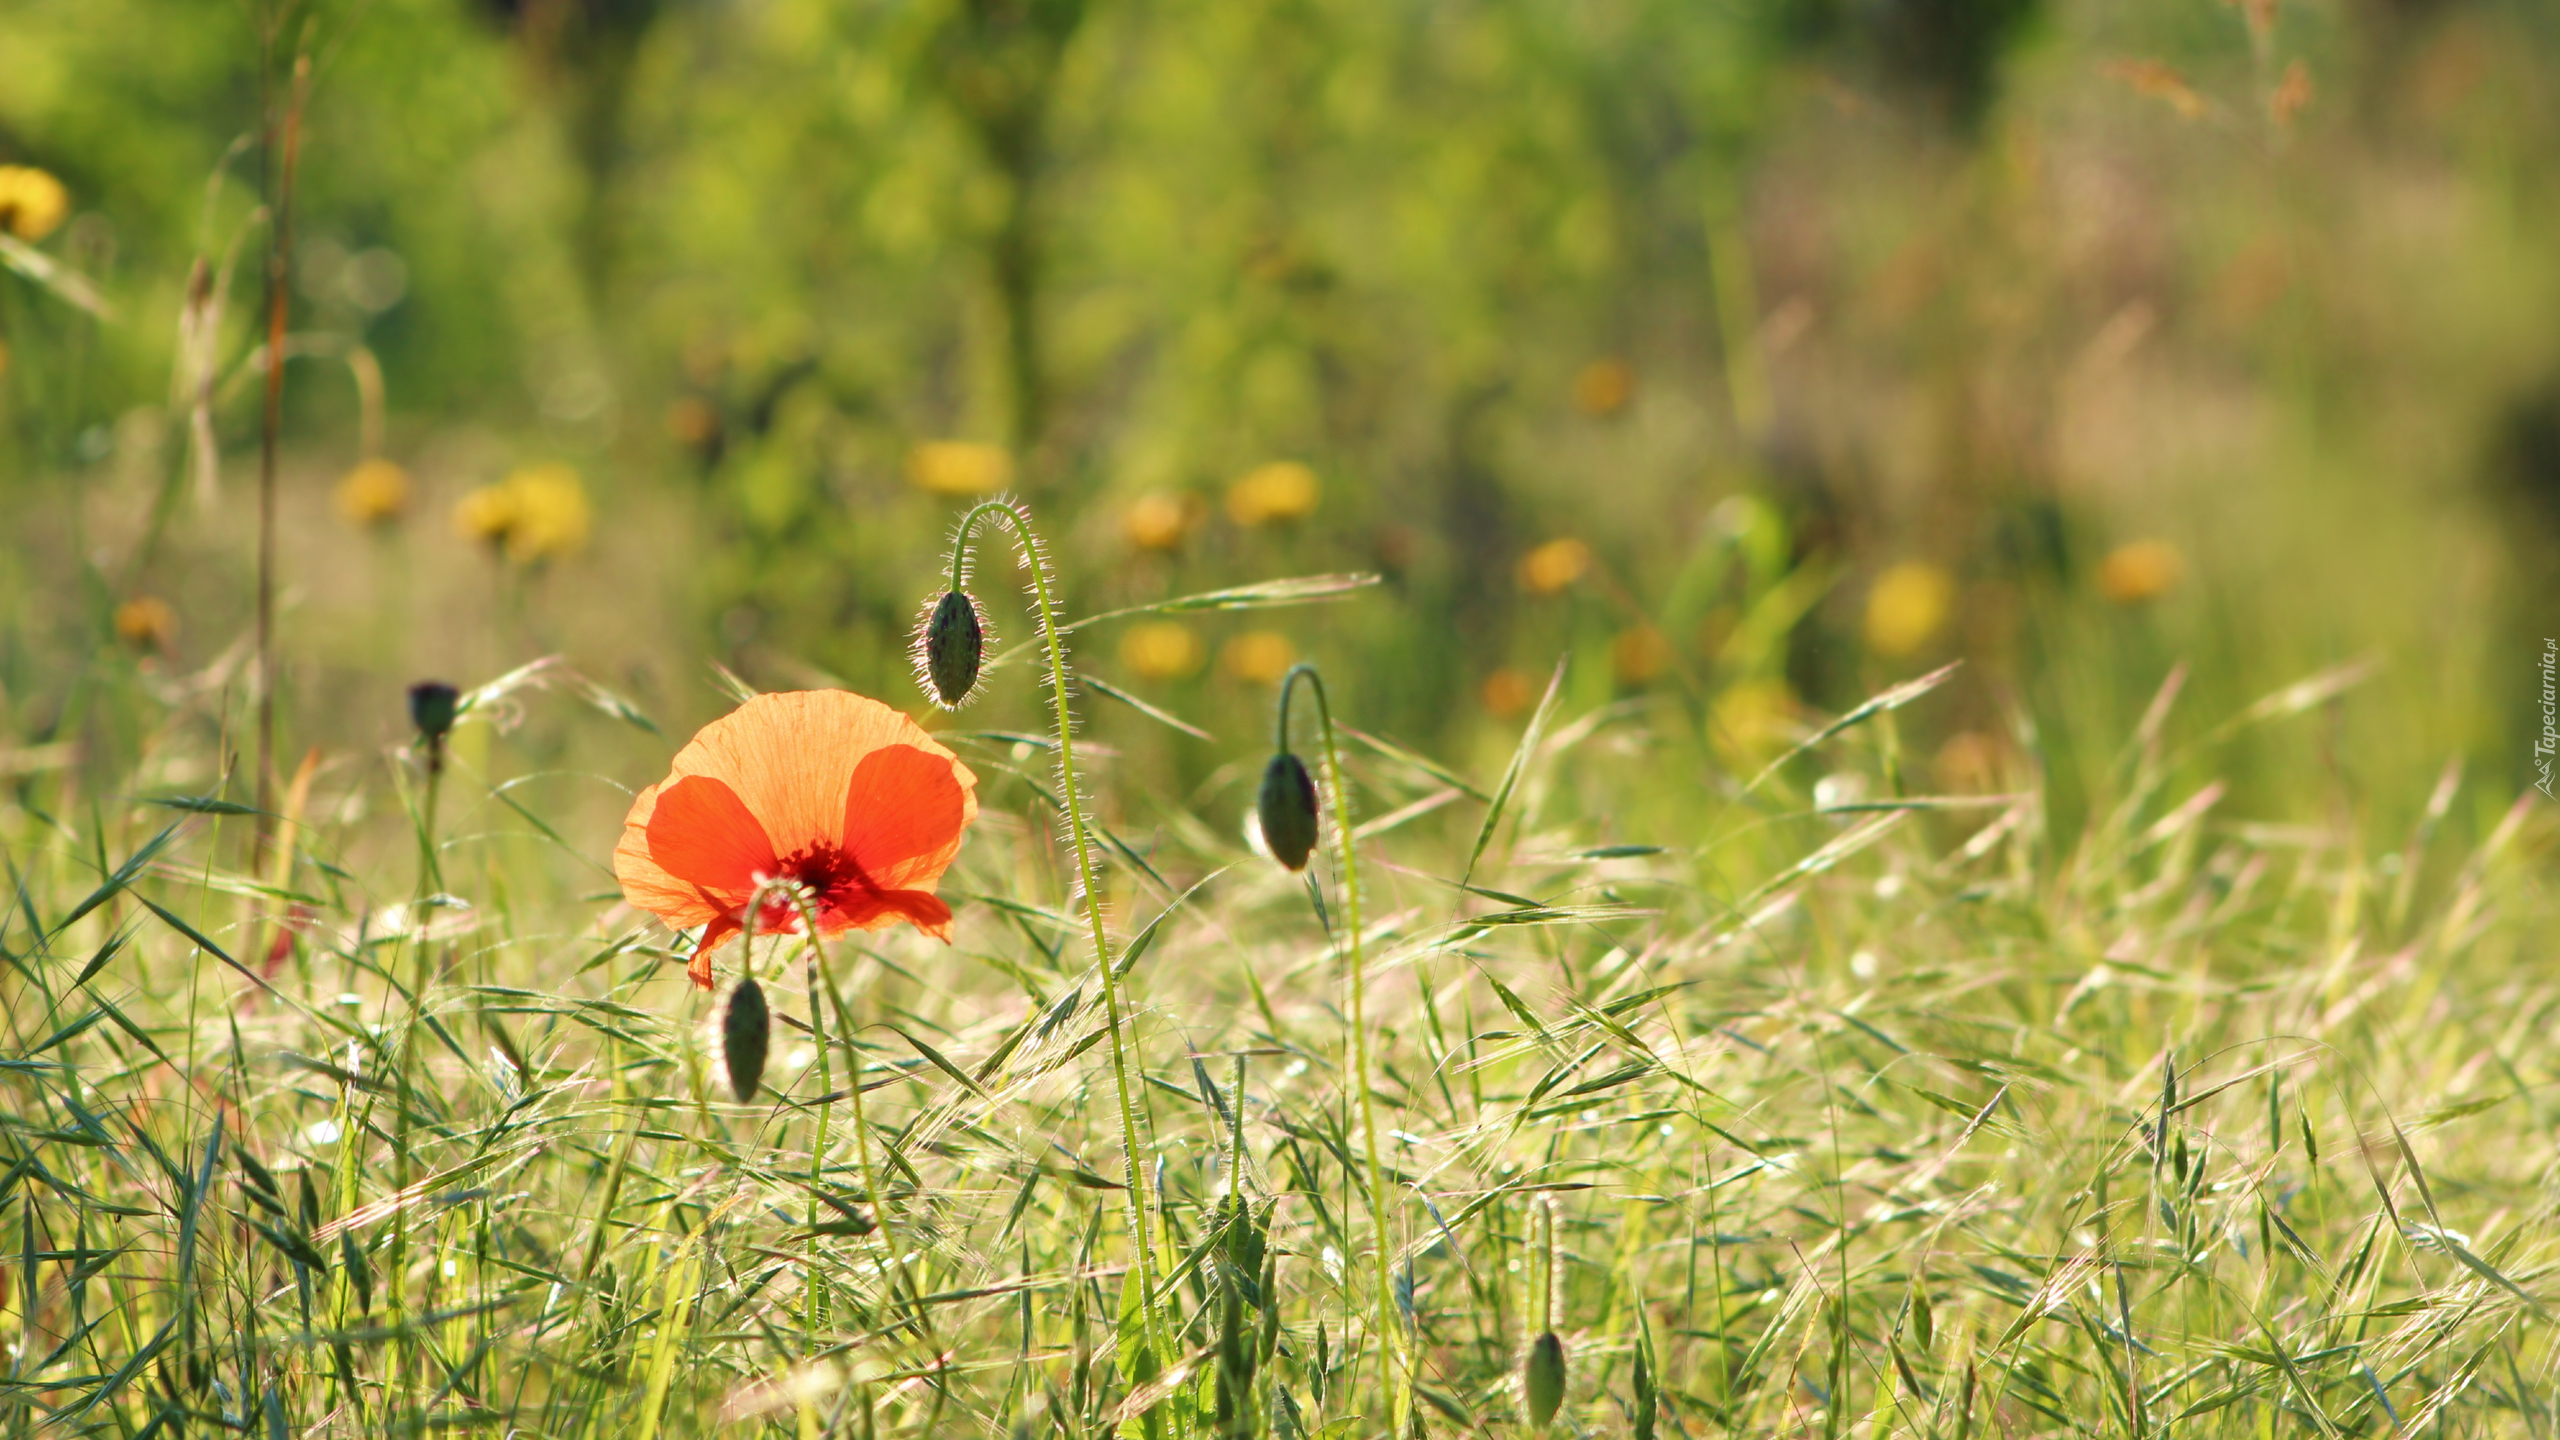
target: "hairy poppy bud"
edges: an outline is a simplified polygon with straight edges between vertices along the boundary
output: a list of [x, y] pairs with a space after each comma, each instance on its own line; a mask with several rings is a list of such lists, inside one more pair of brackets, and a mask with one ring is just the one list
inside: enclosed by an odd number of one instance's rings
[[411, 685], [408, 692], [410, 715], [417, 730], [432, 743], [439, 741], [452, 728], [458, 713], [459, 693], [453, 685], [437, 681], [426, 681]]
[[920, 631], [918, 660], [921, 676], [943, 706], [956, 709], [969, 698], [977, 683], [986, 635], [973, 599], [961, 590], [946, 592], [931, 610]]
[[753, 978], [745, 978], [736, 986], [723, 1010], [721, 1028], [722, 1055], [735, 1097], [742, 1103], [751, 1101], [757, 1092], [766, 1061], [770, 1038], [770, 1013], [760, 985]]
[[1317, 793], [1306, 767], [1293, 753], [1283, 751], [1274, 755], [1264, 770], [1257, 802], [1257, 817], [1264, 843], [1273, 857], [1291, 871], [1304, 869], [1317, 841]]
[[1566, 1386], [1566, 1360], [1562, 1342], [1554, 1332], [1546, 1331], [1536, 1338], [1523, 1362], [1523, 1399], [1532, 1428], [1542, 1433], [1547, 1430], [1561, 1404]]

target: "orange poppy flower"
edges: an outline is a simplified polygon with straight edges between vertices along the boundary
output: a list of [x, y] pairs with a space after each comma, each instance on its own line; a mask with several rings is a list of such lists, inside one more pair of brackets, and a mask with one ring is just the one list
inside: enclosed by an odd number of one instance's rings
[[[903, 714], [883, 703], [842, 690], [762, 694], [704, 728], [674, 757], [669, 777], [637, 795], [614, 858], [626, 899], [677, 928], [706, 926], [694, 951], [689, 975], [703, 989], [712, 987], [711, 954], [744, 927], [759, 887], [780, 879], [803, 886], [821, 934], [881, 929], [903, 921], [947, 942], [953, 912], [933, 892], [976, 814], [975, 775]], [[769, 891], [754, 924], [759, 933], [798, 933], [803, 926], [801, 906], [789, 893]]]

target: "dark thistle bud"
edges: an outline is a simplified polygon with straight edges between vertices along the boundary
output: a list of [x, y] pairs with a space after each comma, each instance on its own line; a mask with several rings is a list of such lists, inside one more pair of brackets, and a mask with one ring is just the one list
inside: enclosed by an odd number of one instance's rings
[[457, 717], [460, 696], [455, 686], [439, 681], [425, 681], [410, 685], [408, 693], [410, 715], [416, 730], [433, 745], [440, 742], [452, 727]]
[[1532, 1428], [1542, 1434], [1548, 1429], [1561, 1404], [1566, 1388], [1566, 1358], [1562, 1342], [1553, 1331], [1545, 1331], [1536, 1338], [1524, 1359], [1522, 1375], [1524, 1405]]
[[962, 590], [947, 591], [934, 603], [919, 629], [916, 649], [919, 677], [943, 707], [956, 709], [969, 699], [977, 684], [985, 643], [985, 631], [974, 600]]
[[1317, 841], [1317, 792], [1307, 769], [1296, 755], [1285, 750], [1273, 756], [1264, 770], [1257, 801], [1257, 818], [1265, 846], [1278, 862], [1292, 871], [1304, 869]]
[[770, 1013], [760, 985], [752, 978], [742, 979], [731, 994], [721, 1016], [722, 1054], [733, 1092], [740, 1103], [751, 1101], [756, 1095], [767, 1058], [771, 1031]]

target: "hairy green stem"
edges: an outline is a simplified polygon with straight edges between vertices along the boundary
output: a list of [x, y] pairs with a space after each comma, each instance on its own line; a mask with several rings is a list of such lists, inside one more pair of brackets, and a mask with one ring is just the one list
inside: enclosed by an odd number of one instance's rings
[[1360, 1120], [1366, 1171], [1366, 1194], [1374, 1236], [1379, 1336], [1398, 1430], [1405, 1410], [1401, 1329], [1396, 1323], [1390, 1259], [1391, 1240], [1370, 1077], [1369, 1039], [1365, 1016], [1365, 973], [1360, 886], [1348, 788], [1343, 778], [1329, 700], [1322, 678], [1312, 665], [1298, 664], [1283, 679], [1278, 707], [1276, 746], [1287, 752], [1289, 701], [1301, 678], [1313, 691], [1319, 720], [1325, 788], [1330, 797], [1341, 879], [1350, 986], [1351, 1081]]
[[1011, 533], [1031, 573], [1036, 613], [1047, 657], [1062, 796], [1104, 998], [1115, 1089], [1124, 1149], [1126, 1218], [1133, 1240], [1135, 1280], [1140, 1286], [1150, 1347], [1160, 1359], [1166, 1358], [1154, 1278], [1156, 1270], [1139, 1127], [1129, 1075], [1122, 1001], [1097, 883], [1097, 869], [1075, 769], [1068, 678], [1045, 548], [1032, 528], [1026, 511], [1017, 502], [999, 500], [979, 503], [963, 516], [955, 536], [951, 574], [953, 590], [965, 589], [967, 548], [980, 521], [995, 518]]

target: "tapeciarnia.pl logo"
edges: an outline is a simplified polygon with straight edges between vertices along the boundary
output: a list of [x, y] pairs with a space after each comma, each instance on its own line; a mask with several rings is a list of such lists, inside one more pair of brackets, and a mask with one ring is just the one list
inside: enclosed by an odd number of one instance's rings
[[2541, 677], [2540, 701], [2541, 728], [2534, 751], [2538, 776], [2536, 787], [2548, 798], [2553, 798], [2553, 773], [2555, 752], [2560, 752], [2560, 642], [2547, 637], [2539, 662]]

